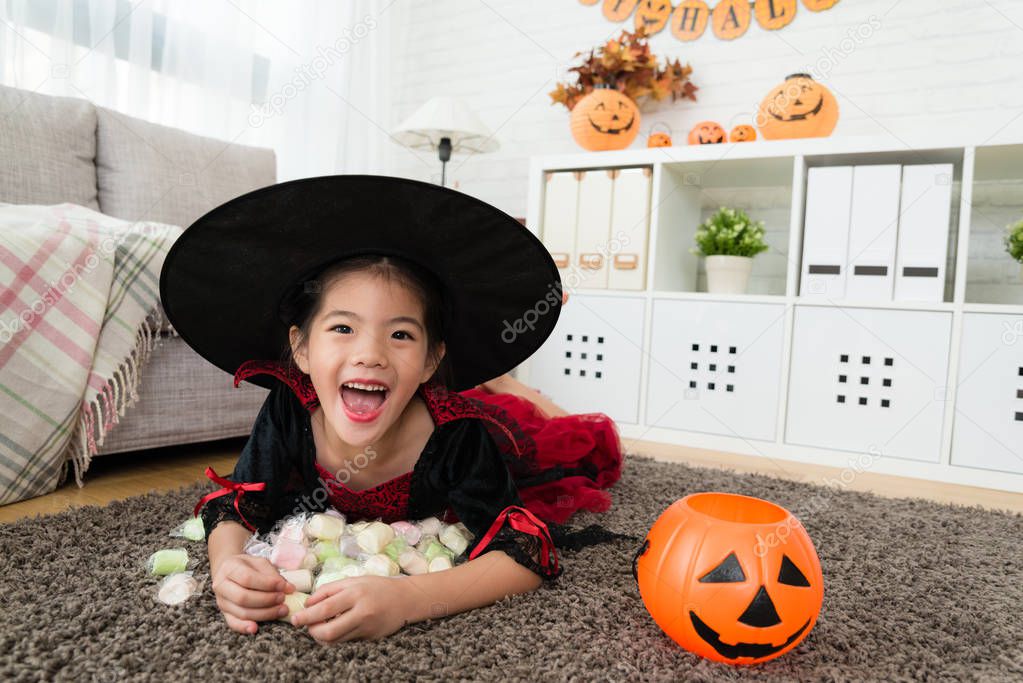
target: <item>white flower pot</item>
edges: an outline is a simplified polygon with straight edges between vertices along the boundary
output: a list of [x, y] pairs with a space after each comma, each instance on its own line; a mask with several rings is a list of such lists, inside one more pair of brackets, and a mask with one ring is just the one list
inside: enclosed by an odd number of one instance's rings
[[709, 293], [737, 294], [745, 294], [752, 267], [753, 257], [722, 255], [715, 255], [705, 257]]

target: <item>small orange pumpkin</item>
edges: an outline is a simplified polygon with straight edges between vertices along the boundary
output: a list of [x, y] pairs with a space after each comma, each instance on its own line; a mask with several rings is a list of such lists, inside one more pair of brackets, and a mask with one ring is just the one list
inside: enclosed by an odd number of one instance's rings
[[838, 0], [803, 0], [803, 4], [810, 10], [816, 12], [827, 10], [837, 4]]
[[756, 140], [757, 136], [756, 130], [753, 126], [745, 124], [734, 126], [729, 135], [729, 142], [743, 142]]
[[794, 648], [813, 629], [823, 602], [823, 578], [818, 555], [805, 529], [787, 509], [761, 499], [729, 493], [707, 492], [688, 495], [669, 506], [654, 523], [633, 560], [633, 572], [645, 607], [659, 627], [681, 646], [700, 656], [731, 664], [752, 664], [770, 660]]
[[661, 132], [656, 132], [649, 135], [647, 141], [647, 148], [668, 147], [672, 146], [672, 141], [669, 134]]
[[592, 151], [617, 150], [627, 148], [636, 137], [639, 131], [641, 119], [639, 109], [634, 101], [619, 91], [605, 85], [596, 87], [593, 91], [578, 101], [572, 109], [570, 117], [570, 126], [572, 134], [577, 143], [585, 149]]
[[838, 104], [833, 94], [824, 86], [807, 74], [790, 74], [783, 83], [775, 87], [761, 103], [756, 116], [756, 123], [762, 136], [767, 140], [815, 137], [825, 137], [831, 134], [837, 123], [839, 112]]
[[717, 122], [711, 121], [703, 121], [696, 124], [689, 133], [688, 138], [689, 145], [722, 143], [727, 140], [727, 136], [723, 128]]
[[637, 8], [635, 16], [635, 28], [643, 27], [647, 36], [653, 35], [663, 30], [671, 15], [673, 8], [670, 0], [642, 0]]

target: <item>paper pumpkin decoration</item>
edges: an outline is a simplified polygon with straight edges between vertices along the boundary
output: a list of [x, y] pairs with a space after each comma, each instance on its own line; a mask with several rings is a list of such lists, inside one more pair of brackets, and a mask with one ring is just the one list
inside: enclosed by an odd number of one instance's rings
[[619, 22], [623, 21], [631, 14], [638, 4], [639, 0], [604, 0], [602, 10], [605, 17], [610, 21], [615, 22]]
[[670, 23], [672, 34], [681, 41], [690, 41], [698, 39], [704, 32], [710, 15], [710, 11], [706, 3], [701, 0], [685, 0], [676, 7], [671, 17]]
[[637, 8], [635, 18], [635, 28], [643, 27], [648, 36], [660, 32], [666, 25], [672, 13], [672, 5], [671, 0], [641, 0]]
[[781, 84], [772, 89], [760, 105], [756, 117], [756, 122], [762, 136], [769, 140], [829, 136], [836, 126], [839, 114], [838, 104], [833, 94], [824, 86], [807, 74], [792, 74]]
[[579, 0], [581, 5], [591, 6], [596, 4], [601, 0]]
[[679, 645], [700, 656], [731, 664], [752, 664], [770, 660], [794, 648], [813, 629], [823, 602], [823, 578], [817, 553], [805, 529], [791, 513], [777, 505], [761, 499], [729, 493], [708, 492], [692, 494], [670, 505], [654, 523], [634, 559], [633, 570], [644, 605], [660, 628]]
[[756, 129], [752, 126], [747, 124], [735, 125], [729, 134], [729, 142], [744, 142], [756, 140], [757, 136]]
[[797, 5], [796, 0], [755, 0], [754, 13], [760, 26], [766, 30], [778, 30], [792, 22], [795, 16]]
[[631, 144], [639, 132], [641, 117], [636, 103], [618, 90], [605, 86], [598, 87], [577, 102], [571, 111], [570, 120], [570, 128], [575, 141], [585, 149], [592, 151], [615, 150], [624, 149]]
[[668, 147], [672, 146], [672, 138], [666, 133], [660, 132], [656, 132], [649, 135], [647, 139], [647, 148]]
[[721, 40], [731, 40], [742, 36], [748, 28], [751, 22], [751, 10], [749, 0], [720, 0], [713, 10], [711, 18], [711, 24], [715, 35]]
[[717, 123], [713, 121], [703, 121], [696, 124], [689, 133], [687, 142], [691, 145], [723, 143], [727, 140], [727, 136], [723, 128]]
[[817, 12], [829, 9], [837, 4], [838, 0], [803, 0], [804, 6], [809, 10]]

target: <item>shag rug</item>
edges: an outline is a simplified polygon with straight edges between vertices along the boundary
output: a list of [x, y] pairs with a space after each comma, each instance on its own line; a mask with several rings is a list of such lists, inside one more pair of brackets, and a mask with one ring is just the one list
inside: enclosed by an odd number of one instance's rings
[[110, 681], [154, 679], [303, 680], [689, 680], [852, 681], [1023, 680], [1023, 515], [909, 499], [891, 499], [830, 487], [722, 470], [695, 468], [628, 454], [611, 510], [603, 514], [579, 513], [568, 522], [573, 528], [596, 522], [641, 539], [665, 507], [691, 492], [718, 490], [761, 497], [786, 507], [801, 520], [818, 549], [825, 582], [824, 604], [816, 627], [798, 647], [773, 661], [739, 668], [704, 660], [681, 649], [657, 627], [644, 608], [632, 575], [631, 560], [639, 544], [625, 539], [560, 554], [565, 570], [558, 586], [506, 598], [488, 607], [406, 627], [385, 640], [348, 642], [325, 648], [287, 623], [263, 623], [256, 635], [240, 635], [227, 628], [206, 580], [204, 593], [172, 608], [153, 600], [156, 579], [145, 574], [144, 561], [156, 549], [187, 544], [201, 574], [209, 574], [204, 545], [167, 536], [211, 485], [197, 484], [169, 493], [151, 493], [101, 507], [90, 506], [0, 526], [0, 680], [85, 680]]

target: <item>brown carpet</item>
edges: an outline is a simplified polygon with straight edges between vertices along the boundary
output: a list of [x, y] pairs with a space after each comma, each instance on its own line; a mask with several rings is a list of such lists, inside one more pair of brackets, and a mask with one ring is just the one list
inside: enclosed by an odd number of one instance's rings
[[[583, 513], [570, 520], [572, 527], [599, 522], [616, 531], [642, 537], [665, 506], [691, 492], [717, 489], [761, 497], [790, 509], [805, 524], [820, 554], [825, 581], [825, 604], [815, 629], [794, 651], [761, 666], [736, 668], [699, 659], [676, 646], [647, 616], [631, 574], [632, 542], [624, 540], [560, 555], [566, 568], [559, 587], [511, 597], [489, 607], [408, 627], [384, 640], [322, 647], [285, 623], [263, 624], [255, 637], [236, 634], [226, 627], [207, 584], [205, 594], [173, 608], [152, 600], [154, 582], [141, 565], [156, 548], [187, 542], [165, 536], [210, 485], [199, 484], [168, 494], [149, 494], [101, 507], [88, 507], [0, 526], [0, 680], [81, 680], [172, 679], [407, 680], [733, 680], [1023, 680], [1023, 516], [907, 499], [896, 500], [760, 476], [682, 466], [629, 455], [608, 514]], [[205, 544], [187, 544], [206, 573]]]

